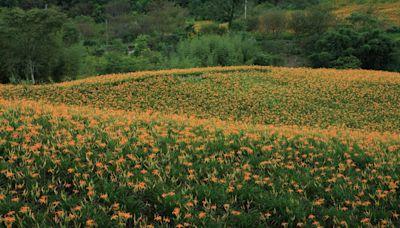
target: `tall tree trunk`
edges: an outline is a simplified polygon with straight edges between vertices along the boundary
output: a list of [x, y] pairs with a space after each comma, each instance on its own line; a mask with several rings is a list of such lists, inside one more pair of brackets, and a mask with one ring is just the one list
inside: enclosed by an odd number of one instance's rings
[[31, 79], [33, 84], [35, 84], [35, 79], [34, 72], [35, 68], [32, 60], [29, 60], [29, 67]]
[[248, 2], [249, 1], [245, 0], [244, 13], [244, 19], [247, 20], [247, 6]]
[[235, 15], [235, 3], [233, 0], [230, 8], [229, 17], [228, 25], [230, 29], [231, 26]]

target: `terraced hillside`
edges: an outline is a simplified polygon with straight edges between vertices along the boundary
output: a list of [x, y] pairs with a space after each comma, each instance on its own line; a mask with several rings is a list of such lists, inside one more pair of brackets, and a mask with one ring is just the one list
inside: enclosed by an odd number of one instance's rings
[[24, 227], [71, 226], [127, 227], [148, 226], [178, 227], [201, 226], [213, 227], [318, 226], [377, 226], [398, 227], [400, 223], [400, 142], [399, 127], [400, 73], [352, 70], [343, 71], [257, 67], [231, 67], [150, 72], [103, 76], [60, 84], [36, 86], [0, 86], [0, 222], [6, 226]]

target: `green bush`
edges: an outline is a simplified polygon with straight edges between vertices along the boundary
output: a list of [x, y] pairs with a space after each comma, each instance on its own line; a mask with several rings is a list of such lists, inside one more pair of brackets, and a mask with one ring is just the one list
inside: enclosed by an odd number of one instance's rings
[[259, 17], [259, 22], [258, 26], [260, 31], [274, 34], [278, 34], [281, 33], [286, 30], [288, 22], [288, 19], [286, 14], [285, 11], [279, 10], [272, 10]]
[[204, 35], [216, 34], [221, 35], [227, 32], [227, 30], [226, 28], [221, 26], [217, 23], [210, 23], [202, 25], [200, 29], [199, 34]]
[[77, 78], [80, 73], [79, 68], [80, 70], [82, 65], [81, 62], [82, 58], [85, 52], [84, 48], [80, 45], [75, 45], [65, 49], [62, 55], [59, 67], [59, 74], [57, 74], [53, 77], [56, 81], [60, 81], [64, 79], [67, 80], [72, 80], [77, 79]]
[[340, 28], [336, 29], [332, 29], [321, 36], [314, 44], [309, 57], [311, 63], [313, 67], [353, 68], [376, 69], [387, 69], [393, 60], [392, 58], [395, 45], [392, 39], [387, 36], [385, 32], [378, 30], [369, 30], [361, 31], [350, 28]]
[[170, 67], [193, 67], [216, 66], [225, 66], [234, 65], [253, 64], [257, 56], [261, 52], [256, 40], [252, 36], [237, 34], [235, 35], [225, 35], [221, 36], [215, 35], [205, 35], [203, 36], [185, 40], [179, 43], [176, 52], [171, 56], [171, 60], [168, 61], [166, 65]]
[[[251, 30], [257, 26], [257, 19], [258, 18], [254, 17], [256, 19], [250, 18], [249, 17], [246, 21], [238, 19], [233, 21], [230, 27], [230, 30], [233, 31], [244, 31]], [[253, 21], [256, 20], [255, 22]]]
[[110, 52], [104, 55], [106, 62], [102, 74], [116, 73], [120, 73], [127, 72], [135, 71], [135, 65], [133, 59], [128, 56], [121, 55], [120, 53]]
[[334, 61], [334, 57], [331, 53], [323, 51], [323, 52], [311, 54], [309, 57], [309, 58], [312, 63], [313, 67], [330, 67], [330, 64], [333, 59]]
[[268, 66], [281, 66], [284, 64], [284, 60], [281, 58], [279, 56], [265, 53], [262, 53], [257, 56], [254, 62], [255, 65]]
[[319, 34], [326, 31], [330, 27], [335, 24], [336, 19], [335, 16], [329, 8], [321, 7], [313, 7], [304, 11], [295, 11], [292, 15], [291, 19], [289, 22], [289, 27], [298, 35], [312, 35]]
[[355, 69], [360, 68], [362, 63], [361, 62], [358, 58], [352, 55], [348, 56], [341, 56], [334, 61], [333, 62], [333, 66], [339, 69]]
[[346, 19], [353, 27], [365, 29], [366, 28], [370, 29], [377, 28], [380, 26], [382, 26], [382, 24], [377, 18], [370, 14], [364, 13], [356, 12], [354, 13], [353, 13], [348, 17]]
[[400, 33], [400, 26], [392, 26], [386, 30], [386, 32], [391, 33]]
[[67, 77], [74, 78], [79, 70], [80, 52], [75, 46], [79, 40], [78, 29], [67, 18], [65, 14], [55, 9], [51, 8], [47, 10], [35, 9], [26, 11], [16, 8], [9, 10], [0, 10], [0, 82], [4, 83], [30, 80], [33, 83], [38, 83], [53, 81], [62, 81]]

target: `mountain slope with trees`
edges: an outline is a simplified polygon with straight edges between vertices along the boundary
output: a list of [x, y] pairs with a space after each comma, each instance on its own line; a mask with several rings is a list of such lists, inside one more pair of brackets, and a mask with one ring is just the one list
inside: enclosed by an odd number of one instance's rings
[[400, 66], [400, 26], [392, 20], [387, 20], [379, 16], [380, 10], [387, 10], [397, 6], [394, 1], [385, 1], [378, 3], [363, 1], [357, 4], [351, 1], [309, 0], [284, 1], [274, 0], [231, 0], [227, 1], [211, 0], [177, 0], [173, 1], [149, 0], [71, 0], [67, 1], [51, 0], [4, 0], [0, 4], [0, 83], [38, 83], [63, 81], [94, 75], [145, 70], [210, 66], [243, 65], [271, 65], [346, 68], [357, 68], [398, 71]]

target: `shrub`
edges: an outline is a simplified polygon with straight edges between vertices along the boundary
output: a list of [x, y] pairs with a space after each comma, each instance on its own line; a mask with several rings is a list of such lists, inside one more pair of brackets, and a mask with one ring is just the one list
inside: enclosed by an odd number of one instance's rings
[[258, 28], [259, 26], [259, 31], [264, 32], [276, 34], [283, 32], [287, 27], [287, 22], [288, 22], [286, 14], [284, 11], [272, 10], [274, 11], [270, 11], [263, 15], [259, 18], [259, 23]]
[[359, 28], [370, 28], [370, 29], [379, 27], [381, 24], [379, 20], [375, 17], [369, 14], [365, 13], [364, 13], [357, 12], [353, 13], [348, 17], [345, 19], [353, 26]]
[[216, 22], [212, 21], [201, 21], [194, 23], [193, 28], [195, 34], [202, 35], [207, 35], [216, 34], [221, 35], [227, 32], [229, 28], [228, 26], [224, 26], [224, 24], [220, 24]]
[[216, 66], [240, 65], [241, 64], [253, 64], [256, 56], [260, 53], [260, 49], [255, 39], [252, 36], [236, 34], [237, 35], [225, 35], [221, 36], [215, 35], [207, 35], [185, 40], [179, 43], [176, 52], [171, 56], [171, 60], [167, 64], [167, 66], [174, 67], [187, 67]]
[[386, 69], [387, 67], [392, 61], [391, 57], [394, 51], [394, 43], [384, 32], [377, 30], [358, 31], [351, 28], [339, 28], [337, 29], [333, 29], [323, 34], [315, 44], [309, 56], [309, 58], [313, 67], [325, 67], [348, 68], [380, 69]]
[[75, 45], [63, 51], [61, 59], [60, 64], [58, 68], [59, 73], [55, 74], [56, 75], [52, 78], [56, 81], [62, 81], [62, 79], [71, 80], [76, 79], [79, 74], [79, 69], [81, 69], [81, 62], [83, 55], [85, 51], [83, 47], [79, 45]]
[[352, 55], [350, 56], [341, 56], [334, 61], [333, 62], [333, 66], [339, 69], [355, 69], [360, 68], [362, 63], [361, 62], [358, 58]]
[[284, 64], [284, 60], [281, 58], [279, 56], [266, 53], [262, 53], [257, 56], [254, 62], [255, 65], [268, 66], [280, 66]]
[[391, 33], [400, 33], [400, 26], [393, 26], [389, 27], [386, 31], [386, 32]]
[[312, 63], [313, 67], [331, 67], [330, 63], [334, 58], [334, 57], [331, 53], [325, 52], [321, 52], [319, 53], [315, 53], [309, 56], [309, 58]]
[[28, 80], [35, 82], [62, 81], [66, 75], [74, 77], [79, 70], [79, 55], [73, 47], [78, 42], [79, 38], [78, 29], [71, 23], [67, 20], [66, 15], [52, 8], [45, 10], [36, 9], [25, 11], [16, 8], [8, 11], [0, 11], [0, 82], [4, 82]]
[[[245, 20], [247, 21], [241, 20], [234, 20], [231, 25], [230, 28], [230, 30], [235, 31], [245, 31], [249, 29], [251, 30], [252, 26], [252, 20], [250, 19]], [[254, 28], [256, 27], [256, 23], [255, 22]]]
[[105, 54], [105, 56], [106, 64], [104, 65], [103, 74], [115, 73], [120, 72], [120, 73], [124, 72], [128, 72], [135, 71], [135, 68], [134, 59], [128, 56], [124, 56], [119, 53], [111, 52]]
[[301, 35], [307, 35], [318, 34], [327, 30], [331, 26], [335, 23], [335, 17], [332, 12], [328, 8], [318, 7], [313, 7], [305, 11], [297, 11], [293, 13], [290, 21], [289, 26], [296, 34]]
[[227, 30], [219, 25], [220, 24], [214, 23], [209, 23], [202, 25], [202, 27], [200, 29], [199, 34], [205, 35], [212, 34], [217, 34], [221, 35], [225, 33]]

